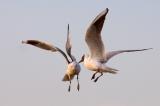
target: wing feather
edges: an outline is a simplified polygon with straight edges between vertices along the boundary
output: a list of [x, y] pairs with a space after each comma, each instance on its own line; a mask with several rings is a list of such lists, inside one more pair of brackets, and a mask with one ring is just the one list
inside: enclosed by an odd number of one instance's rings
[[52, 45], [48, 43], [37, 40], [28, 40], [26, 41], [22, 41], [22, 43], [24, 43], [32, 45], [45, 50], [49, 50], [54, 52], [58, 50]]
[[104, 55], [105, 51], [103, 42], [102, 41], [101, 34], [101, 30], [102, 30], [106, 15], [108, 13], [109, 9], [108, 8], [106, 9], [99, 14], [92, 22], [90, 26], [88, 28], [86, 32], [85, 40], [88, 46], [92, 57], [102, 59]]
[[75, 58], [71, 53], [71, 48], [72, 48], [70, 36], [69, 29], [69, 25], [68, 23], [67, 36], [66, 47], [66, 51], [68, 55], [71, 59], [73, 61], [77, 60]]
[[58, 52], [57, 51], [61, 53], [65, 58], [68, 64], [69, 63], [70, 63], [69, 59], [68, 59], [66, 54], [60, 49], [59, 48], [52, 45], [48, 43], [37, 40], [25, 40], [27, 41], [22, 41], [22, 43], [29, 44], [42, 49], [47, 50], [54, 52]]
[[132, 52], [143, 51], [153, 49], [151, 48], [146, 48], [148, 49], [143, 49], [129, 50], [123, 50], [113, 51], [106, 53], [106, 61], [107, 61], [113, 57], [121, 53], [128, 52]]

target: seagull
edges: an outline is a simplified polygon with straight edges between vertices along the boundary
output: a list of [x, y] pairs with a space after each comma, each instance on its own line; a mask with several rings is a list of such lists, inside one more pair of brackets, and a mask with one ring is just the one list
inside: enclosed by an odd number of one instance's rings
[[[84, 66], [89, 70], [94, 71], [96, 72], [92, 75], [91, 80], [95, 79], [94, 80], [94, 82], [98, 82], [96, 81], [104, 74], [102, 73], [107, 73], [116, 74], [118, 70], [107, 66], [106, 66], [105, 62], [106, 64], [112, 57], [121, 53], [127, 52], [131, 52], [142, 51], [152, 49], [152, 48], [143, 49], [131, 50], [122, 50], [106, 52], [104, 45], [102, 40], [101, 33], [105, 19], [106, 16], [109, 10], [107, 7], [106, 9], [99, 14], [92, 22], [88, 28], [85, 35], [85, 40], [89, 49], [90, 53], [88, 54], [83, 55], [82, 58], [81, 58], [84, 63]], [[95, 76], [98, 73], [100, 73], [100, 74], [96, 79]]]
[[[80, 88], [79, 80], [79, 76], [78, 78], [81, 68], [79, 63], [83, 61], [81, 59], [78, 63], [75, 58], [71, 53], [71, 49], [72, 47], [69, 34], [69, 25], [68, 23], [67, 38], [67, 39], [65, 47], [66, 49], [67, 54], [66, 56], [65, 52], [63, 51], [59, 48], [51, 44], [37, 40], [30, 40], [22, 41], [23, 44], [29, 44], [40, 48], [46, 50], [53, 52], [57, 52], [61, 53], [64, 57], [68, 65], [67, 64], [67, 69], [65, 74], [62, 80], [63, 81], [69, 81], [69, 85], [68, 90], [70, 93], [71, 85], [71, 81], [74, 77], [76, 74], [77, 78], [77, 88], [78, 92]], [[69, 57], [68, 59], [67, 55], [69, 56]]]

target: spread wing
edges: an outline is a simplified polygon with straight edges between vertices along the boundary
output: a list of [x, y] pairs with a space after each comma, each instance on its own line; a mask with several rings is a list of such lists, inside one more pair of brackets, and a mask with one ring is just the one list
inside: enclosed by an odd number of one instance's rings
[[129, 50], [124, 50], [112, 51], [107, 53], [106, 56], [107, 60], [106, 58], [107, 61], [112, 58], [112, 57], [121, 53], [128, 52], [132, 52], [143, 51], [153, 49], [151, 48], [146, 48], [148, 49], [143, 49]]
[[48, 43], [37, 40], [25, 40], [27, 41], [22, 41], [22, 43], [24, 43], [32, 45], [42, 49], [49, 50], [54, 52], [58, 50], [52, 45]]
[[85, 39], [86, 42], [89, 48], [91, 55], [92, 59], [93, 58], [103, 59], [104, 58], [105, 48], [104, 50], [104, 45], [102, 41], [101, 34], [101, 30], [102, 30], [106, 15], [108, 13], [109, 9], [107, 8], [99, 14], [92, 22], [90, 26], [88, 28], [86, 32]]
[[22, 41], [22, 43], [29, 44], [42, 49], [47, 50], [54, 52], [58, 51], [59, 52], [63, 55], [68, 63], [70, 63], [70, 62], [67, 57], [65, 53], [60, 49], [59, 48], [52, 45], [48, 43], [37, 40], [25, 40], [27, 41]]

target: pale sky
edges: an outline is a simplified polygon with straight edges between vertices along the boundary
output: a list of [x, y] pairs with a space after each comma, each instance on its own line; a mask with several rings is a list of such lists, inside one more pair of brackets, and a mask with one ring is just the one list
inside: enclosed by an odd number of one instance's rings
[[[160, 106], [160, 37], [160, 0], [106, 0], [78, 0], [80, 1], [72, 0], [24, 0], [0, 0], [0, 48], [1, 52], [0, 59], [0, 106], [78, 106]], [[90, 80], [93, 72], [87, 70], [81, 65], [82, 69], [80, 75], [80, 89], [79, 93], [76, 89], [77, 84], [75, 79], [72, 84], [71, 92], [68, 94], [68, 83], [61, 81], [66, 69], [66, 64], [64, 58], [58, 53], [51, 53], [29, 45], [22, 45], [21, 40], [34, 39], [41, 40], [49, 42], [64, 50], [65, 50], [64, 45], [65, 45], [67, 29], [67, 24], [70, 24], [71, 36], [73, 46], [72, 50], [77, 59], [79, 60], [82, 54], [87, 52], [88, 50], [84, 40], [84, 36], [86, 29], [94, 18], [106, 8], [110, 8], [102, 32], [102, 37], [107, 50], [132, 49], [151, 48], [149, 47], [155, 48], [152, 50], [133, 53], [125, 53], [115, 57], [107, 63], [107, 65], [120, 70], [117, 75], [105, 74], [95, 83]]]

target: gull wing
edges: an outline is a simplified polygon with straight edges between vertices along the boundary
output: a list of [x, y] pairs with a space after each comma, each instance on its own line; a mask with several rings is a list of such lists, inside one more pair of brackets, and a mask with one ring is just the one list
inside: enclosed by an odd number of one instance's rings
[[63, 55], [68, 63], [70, 63], [70, 62], [67, 57], [65, 53], [60, 49], [59, 48], [52, 45], [48, 43], [37, 40], [25, 40], [27, 41], [22, 41], [22, 43], [29, 44], [42, 49], [47, 50], [54, 52], [58, 51], [59, 52]]
[[69, 33], [70, 35], [69, 30], [69, 23], [68, 25], [67, 32], [67, 36], [66, 47], [66, 51], [69, 56], [71, 56], [71, 49], [72, 47], [70, 38]]
[[91, 57], [95, 58], [102, 59], [104, 58], [105, 48], [104, 50], [104, 45], [102, 41], [101, 34], [101, 30], [102, 30], [106, 15], [108, 13], [109, 9], [107, 8], [99, 14], [92, 22], [90, 26], [88, 28], [86, 32], [85, 39], [86, 42], [89, 48], [91, 55]]
[[72, 48], [70, 36], [69, 37], [70, 34], [69, 29], [69, 25], [68, 23], [67, 36], [66, 47], [66, 51], [68, 55], [71, 59], [73, 61], [77, 60], [75, 58], [71, 53], [71, 48]]
[[121, 53], [128, 52], [132, 52], [143, 51], [153, 49], [151, 48], [146, 48], [148, 49], [144, 49], [130, 50], [123, 50], [113, 51], [106, 53], [106, 61], [107, 61], [112, 58], [112, 57]]
[[49, 50], [54, 52], [58, 50], [52, 45], [48, 43], [37, 40], [28, 40], [26, 41], [22, 41], [22, 43], [24, 43], [32, 45], [42, 49]]

